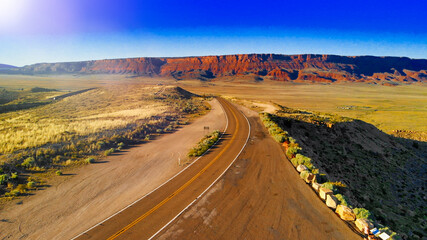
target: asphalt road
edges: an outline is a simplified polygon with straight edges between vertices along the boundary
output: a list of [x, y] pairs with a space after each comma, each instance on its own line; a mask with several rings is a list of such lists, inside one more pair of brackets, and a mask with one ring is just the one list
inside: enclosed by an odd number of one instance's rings
[[231, 104], [223, 99], [218, 98], [224, 109], [228, 119], [228, 127], [219, 143], [206, 154], [180, 174], [147, 196], [121, 212], [115, 215], [106, 221], [77, 237], [77, 239], [148, 239], [182, 211], [210, 186], [227, 168], [236, 158], [246, 143], [248, 136], [250, 127], [244, 115]]

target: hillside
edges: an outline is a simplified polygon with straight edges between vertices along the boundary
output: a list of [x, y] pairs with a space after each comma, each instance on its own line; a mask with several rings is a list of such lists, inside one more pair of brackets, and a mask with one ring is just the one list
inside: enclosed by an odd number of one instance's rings
[[40, 63], [19, 68], [0, 71], [4, 73], [33, 74], [96, 74], [100, 73], [115, 74], [131, 74], [139, 76], [155, 76], [172, 77], [178, 80], [185, 79], [193, 79], [208, 80], [223, 77], [248, 75], [254, 77], [258, 80], [268, 79], [280, 81], [301, 82], [319, 82], [323, 83], [342, 82], [368, 82], [394, 85], [400, 83], [410, 83], [427, 81], [427, 59], [412, 59], [404, 57], [345, 56], [329, 55], [314, 55], [310, 54], [302, 55], [252, 54], [236, 55], [169, 58], [138, 58], [118, 59], [57, 63]]
[[285, 130], [298, 142], [302, 149], [302, 154], [311, 158], [314, 165], [319, 168], [321, 173], [326, 173], [328, 180], [342, 182], [346, 187], [340, 188], [340, 192], [344, 194], [349, 204], [357, 208], [366, 208], [373, 214], [373, 218], [400, 234], [405, 239], [417, 239], [426, 237], [425, 200], [427, 196], [425, 190], [427, 162], [426, 142], [400, 139], [386, 134], [372, 125], [362, 121], [343, 118], [337, 116], [313, 114], [308, 112], [297, 111], [282, 107], [278, 114], [277, 122]]
[[0, 64], [0, 69], [4, 69], [17, 68], [15, 66], [4, 64]]

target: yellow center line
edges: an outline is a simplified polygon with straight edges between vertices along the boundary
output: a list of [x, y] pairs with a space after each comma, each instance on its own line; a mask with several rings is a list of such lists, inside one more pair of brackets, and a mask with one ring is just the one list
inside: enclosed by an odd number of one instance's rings
[[237, 133], [239, 127], [239, 123], [237, 119], [237, 117], [233, 110], [230, 109], [236, 122], [236, 128], [230, 141], [222, 151], [210, 162], [201, 170], [194, 176], [188, 181], [173, 193], [166, 198], [154, 207], [139, 217], [131, 223], [117, 232], [106, 240], [111, 240], [116, 238], [128, 230], [148, 216], [155, 211], [174, 197], [183, 190], [194, 181], [210, 167], [230, 146], [236, 137], [236, 133]]

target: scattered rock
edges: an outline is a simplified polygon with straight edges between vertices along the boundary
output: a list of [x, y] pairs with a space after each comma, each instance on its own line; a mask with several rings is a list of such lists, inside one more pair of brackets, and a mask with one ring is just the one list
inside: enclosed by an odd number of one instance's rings
[[319, 192], [321, 185], [321, 184], [314, 182], [312, 184], [312, 188], [317, 192]]
[[306, 171], [309, 169], [304, 165], [301, 164], [297, 166], [297, 171], [299, 172]]
[[349, 221], [354, 221], [356, 218], [355, 213], [354, 215], [353, 210], [346, 206], [342, 205], [338, 205], [335, 212], [339, 215], [342, 220]]
[[362, 232], [364, 232], [364, 230], [366, 227], [370, 227], [368, 228], [371, 229], [374, 227], [372, 223], [369, 220], [365, 219], [356, 219], [355, 224], [358, 229]]
[[305, 178], [306, 183], [310, 183], [311, 182], [315, 179], [315, 175], [311, 173], [309, 173], [306, 178], [306, 180]]
[[329, 189], [321, 187], [320, 186], [319, 193], [319, 197], [320, 195], [321, 199], [326, 200], [327, 195], [333, 195], [333, 191]]
[[336, 209], [337, 208], [338, 200], [336, 197], [331, 194], [329, 194], [328, 196], [327, 194], [326, 201], [326, 205], [331, 208], [334, 209]]

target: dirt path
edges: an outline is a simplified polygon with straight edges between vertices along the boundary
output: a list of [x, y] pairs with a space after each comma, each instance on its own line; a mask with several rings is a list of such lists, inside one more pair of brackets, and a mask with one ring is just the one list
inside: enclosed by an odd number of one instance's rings
[[239, 158], [217, 184], [199, 201], [187, 210], [155, 238], [158, 239], [286, 239], [311, 240], [334, 239], [338, 240], [361, 239], [358, 235], [352, 232], [313, 192], [301, 179], [290, 163], [285, 157], [280, 146], [270, 137], [260, 122], [257, 113], [241, 108], [249, 118], [252, 128], [251, 137], [247, 146]]
[[69, 239], [113, 214], [152, 190], [182, 169], [178, 164], [178, 155], [185, 156], [189, 149], [195, 145], [206, 133], [203, 126], [209, 126], [211, 132], [215, 129], [223, 130], [226, 122], [223, 111], [218, 102], [215, 100], [211, 102], [212, 110], [206, 115], [172, 134], [165, 135], [154, 141], [131, 149], [111, 157], [106, 158], [104, 163], [94, 164], [66, 173], [74, 175], [56, 185], [23, 200], [22, 204], [8, 206], [0, 214], [0, 235], [0, 239]]

